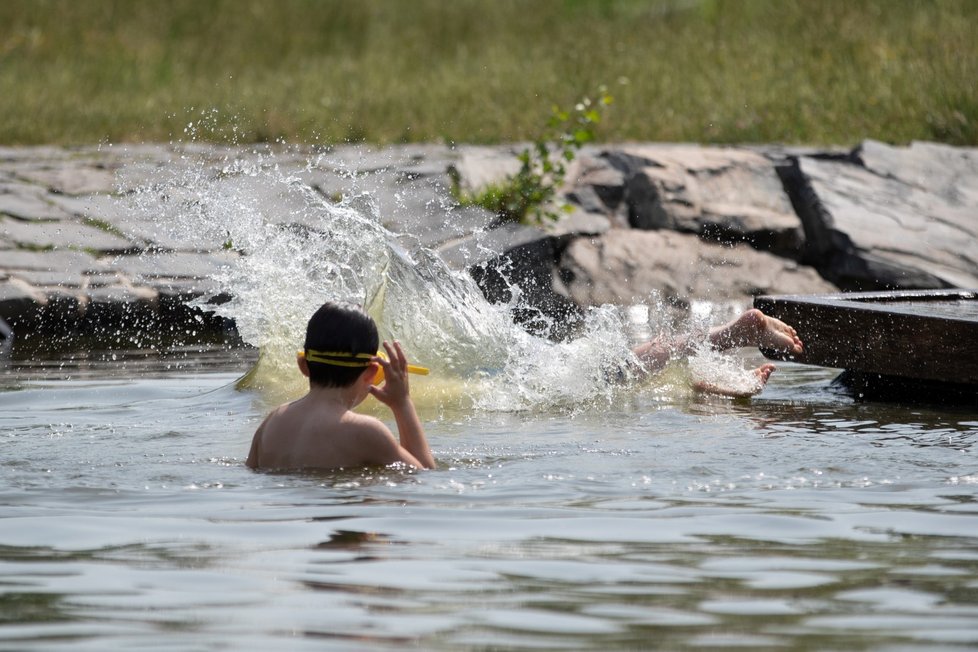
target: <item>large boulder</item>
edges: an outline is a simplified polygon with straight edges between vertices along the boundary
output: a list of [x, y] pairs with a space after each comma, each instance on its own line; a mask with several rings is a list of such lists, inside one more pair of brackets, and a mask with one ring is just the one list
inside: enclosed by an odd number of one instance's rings
[[879, 176], [891, 178], [936, 195], [953, 205], [978, 207], [978, 149], [957, 147], [937, 143], [913, 142], [907, 147], [897, 147], [867, 139], [853, 153], [853, 158], [868, 170]]
[[822, 275], [846, 290], [917, 289], [952, 287], [978, 288], [978, 150], [918, 144], [902, 149], [869, 141], [856, 150], [849, 161], [825, 160], [809, 157], [798, 157], [794, 174], [796, 205], [806, 230], [805, 260], [818, 267]]
[[606, 156], [625, 176], [625, 197], [631, 226], [638, 229], [666, 229], [697, 234], [704, 238], [720, 242], [745, 242], [756, 248], [797, 259], [801, 254], [803, 243], [803, 229], [779, 177], [774, 162], [761, 154], [752, 150], [688, 145], [633, 145], [607, 152]]
[[555, 269], [566, 242], [565, 238], [548, 235], [537, 228], [507, 222], [499, 227], [477, 232], [439, 250], [440, 257], [452, 268], [467, 270], [489, 302], [510, 305], [513, 318], [531, 332], [555, 339], [562, 339], [572, 332], [574, 325], [581, 313], [579, 305], [557, 290], [559, 283], [555, 283]]
[[744, 244], [727, 245], [705, 242], [695, 235], [668, 231], [612, 230], [598, 237], [579, 237], [566, 247], [559, 263], [558, 275], [562, 283], [560, 290], [581, 306], [590, 306], [608, 303], [623, 305], [646, 302], [653, 295], [681, 306], [693, 298], [719, 301], [746, 301], [756, 294], [809, 294], [838, 291], [835, 287], [821, 278], [813, 269], [791, 260], [758, 251]]

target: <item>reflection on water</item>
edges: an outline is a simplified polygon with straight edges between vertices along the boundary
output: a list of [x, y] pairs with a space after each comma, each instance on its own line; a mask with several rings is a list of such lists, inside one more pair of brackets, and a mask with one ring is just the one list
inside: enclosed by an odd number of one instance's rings
[[260, 395], [233, 388], [249, 361], [225, 357], [223, 371], [210, 364], [168, 374], [87, 373], [71, 380], [8, 369], [0, 396], [0, 649], [395, 649], [684, 649], [717, 648], [963, 650], [978, 645], [978, 480], [974, 458], [978, 419], [966, 411], [857, 403], [832, 391], [826, 371], [786, 365], [761, 396], [748, 403], [639, 389], [609, 411], [504, 413], [432, 407], [424, 416], [440, 468], [430, 473], [379, 469], [330, 473], [256, 474], [242, 466], [251, 434], [266, 407]]

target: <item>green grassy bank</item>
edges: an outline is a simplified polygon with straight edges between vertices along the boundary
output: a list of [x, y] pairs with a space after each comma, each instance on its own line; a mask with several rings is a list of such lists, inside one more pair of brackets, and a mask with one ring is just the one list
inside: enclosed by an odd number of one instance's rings
[[867, 136], [896, 143], [918, 138], [978, 146], [978, 0], [166, 0], [2, 0], [0, 10], [0, 144], [184, 140], [187, 123], [209, 116], [196, 138], [212, 140], [315, 142], [495, 142], [531, 139], [539, 133], [555, 103], [564, 106], [605, 83], [616, 99], [599, 133], [604, 140], [852, 144]]

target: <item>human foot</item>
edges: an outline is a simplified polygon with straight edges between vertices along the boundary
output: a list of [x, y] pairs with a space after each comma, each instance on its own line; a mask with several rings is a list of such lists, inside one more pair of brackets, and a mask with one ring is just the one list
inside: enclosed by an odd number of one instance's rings
[[797, 354], [803, 352], [803, 345], [794, 328], [773, 317], [766, 315], [758, 309], [750, 309], [725, 325], [712, 329], [709, 335], [709, 340], [714, 347], [720, 350], [751, 346], [789, 352]]
[[756, 379], [756, 384], [750, 388], [741, 388], [723, 387], [707, 381], [700, 381], [693, 384], [693, 389], [700, 392], [735, 398], [745, 398], [758, 394], [765, 386], [770, 376], [776, 369], [775, 365], [766, 362], [752, 372]]

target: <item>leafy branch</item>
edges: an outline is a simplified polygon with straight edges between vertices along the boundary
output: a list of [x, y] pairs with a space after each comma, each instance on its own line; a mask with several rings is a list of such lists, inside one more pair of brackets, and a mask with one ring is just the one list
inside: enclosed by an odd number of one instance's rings
[[[461, 191], [458, 177], [453, 179], [455, 196], [461, 204], [481, 206], [498, 215], [500, 220], [529, 224], [542, 224], [545, 220], [556, 221], [560, 216], [552, 202], [563, 182], [569, 165], [583, 146], [595, 140], [597, 127], [601, 122], [604, 111], [614, 100], [602, 85], [595, 99], [584, 96], [568, 111], [554, 105], [544, 133], [518, 155], [521, 166], [519, 171], [498, 184], [491, 184], [471, 194]], [[570, 207], [564, 203], [559, 210], [567, 211]]]

